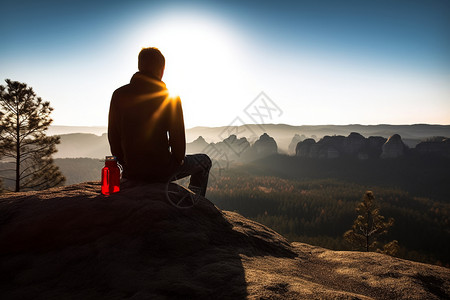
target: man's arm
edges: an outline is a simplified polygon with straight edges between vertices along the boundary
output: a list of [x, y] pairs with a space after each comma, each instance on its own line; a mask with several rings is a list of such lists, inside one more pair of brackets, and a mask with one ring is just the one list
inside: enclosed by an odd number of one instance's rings
[[176, 97], [171, 100], [173, 102], [170, 104], [169, 133], [169, 145], [171, 148], [172, 155], [179, 164], [182, 164], [185, 156], [186, 146], [184, 121], [183, 114], [180, 97]]
[[113, 94], [110, 105], [109, 115], [108, 122], [108, 138], [112, 155], [116, 156], [118, 161], [123, 164], [123, 154], [121, 146], [120, 134], [119, 127], [119, 119], [117, 115], [117, 110], [115, 107], [113, 99], [114, 99], [114, 94]]

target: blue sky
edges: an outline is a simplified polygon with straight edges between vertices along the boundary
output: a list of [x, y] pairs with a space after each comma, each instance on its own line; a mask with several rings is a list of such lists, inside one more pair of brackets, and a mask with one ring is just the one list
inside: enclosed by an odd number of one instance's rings
[[263, 90], [281, 111], [265, 122], [297, 125], [308, 124], [412, 124], [419, 123], [450, 124], [450, 1], [160, 1], [43, 1], [2, 2], [2, 17], [0, 21], [0, 77], [25, 82], [34, 88], [37, 94], [52, 103], [54, 124], [93, 126], [106, 124], [110, 97], [115, 88], [127, 83], [137, 68], [137, 52], [144, 46], [158, 46], [166, 56], [167, 67], [164, 79], [170, 89], [177, 92], [182, 98], [187, 127], [228, 125], [237, 118], [245, 123], [253, 123], [244, 110]]

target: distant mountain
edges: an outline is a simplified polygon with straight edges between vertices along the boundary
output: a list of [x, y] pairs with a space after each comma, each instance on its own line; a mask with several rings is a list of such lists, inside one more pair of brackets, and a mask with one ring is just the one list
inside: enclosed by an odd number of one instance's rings
[[54, 154], [54, 158], [103, 158], [108, 155], [111, 155], [108, 141], [106, 133], [100, 136], [94, 134], [80, 133], [74, 133], [72, 134], [68, 134], [60, 135], [60, 144], [57, 145], [58, 152]]
[[89, 181], [101, 181], [101, 170], [105, 164], [103, 159], [81, 158], [59, 158], [54, 160], [55, 163], [66, 178], [65, 185], [69, 185]]
[[48, 135], [61, 135], [66, 134], [81, 133], [85, 133], [99, 135], [99, 136], [107, 132], [107, 127], [105, 126], [67, 126], [54, 125], [50, 126], [47, 132]]
[[421, 141], [430, 137], [439, 136], [450, 137], [450, 125], [435, 125], [425, 124], [403, 125], [390, 125], [386, 124], [376, 125], [361, 125], [357, 124], [345, 125], [310, 125], [294, 126], [283, 124], [265, 124], [261, 125], [255, 124], [248, 124], [240, 126], [204, 127], [195, 127], [187, 130], [187, 137], [193, 140], [202, 135], [207, 141], [214, 142], [220, 141], [234, 133], [238, 138], [245, 137], [253, 141], [264, 133], [266, 133], [275, 139], [278, 145], [279, 151], [288, 153], [288, 148], [295, 134], [311, 137], [317, 140], [327, 135], [342, 135], [347, 136], [353, 132], [357, 132], [366, 137], [373, 136], [380, 136], [386, 138], [398, 133], [402, 138], [404, 143], [410, 147], [414, 147]]
[[[293, 126], [284, 124], [266, 124], [262, 125], [252, 124], [237, 126], [207, 127], [195, 127], [186, 130], [186, 141], [190, 143], [202, 136], [202, 141], [197, 141], [197, 144], [212, 143], [221, 142], [233, 134], [238, 138], [244, 137], [252, 144], [262, 135], [265, 133], [274, 138], [278, 147], [278, 152], [283, 153], [288, 153], [289, 146], [296, 134], [302, 136], [302, 138], [312, 138], [317, 141], [324, 136], [342, 135], [347, 136], [353, 132], [357, 132], [365, 137], [374, 136], [380, 136], [387, 139], [395, 134], [399, 134], [406, 145], [413, 149], [420, 142], [429, 138], [438, 136], [443, 137], [450, 137], [450, 125], [431, 125], [427, 124], [405, 125], [314, 125]], [[110, 153], [106, 133], [107, 127], [82, 127], [60, 126], [51, 126], [48, 132], [49, 135], [57, 134], [61, 135], [61, 143], [58, 147], [59, 152], [54, 156], [58, 158], [71, 157], [82, 157], [103, 158]]]
[[199, 136], [197, 139], [190, 143], [187, 143], [186, 146], [186, 153], [191, 154], [204, 152], [205, 150], [208, 146], [209, 145], [202, 136]]

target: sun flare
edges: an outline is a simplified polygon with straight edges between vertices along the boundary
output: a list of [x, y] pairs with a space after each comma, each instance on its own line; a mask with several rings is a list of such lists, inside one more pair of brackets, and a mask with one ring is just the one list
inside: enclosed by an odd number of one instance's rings
[[142, 24], [136, 36], [132, 52], [136, 52], [145, 47], [158, 47], [166, 58], [166, 65], [163, 80], [166, 84], [171, 96], [180, 96], [185, 106], [195, 107], [196, 112], [201, 112], [205, 102], [211, 101], [212, 96], [227, 97], [225, 87], [235, 86], [231, 81], [235, 80], [236, 71], [240, 65], [237, 58], [236, 49], [238, 44], [236, 35], [231, 34], [230, 29], [220, 25], [216, 20], [201, 17], [197, 18], [192, 17], [188, 18], [171, 16], [148, 24]]

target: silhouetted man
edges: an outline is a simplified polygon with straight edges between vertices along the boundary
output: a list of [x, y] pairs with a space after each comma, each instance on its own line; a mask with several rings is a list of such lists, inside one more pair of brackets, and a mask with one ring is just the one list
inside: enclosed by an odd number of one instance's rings
[[174, 177], [181, 178], [191, 175], [189, 188], [195, 192], [204, 196], [206, 191], [211, 161], [207, 154], [185, 155], [186, 147], [184, 121], [180, 97], [170, 97], [165, 84], [161, 81], [165, 66], [165, 58], [157, 48], [145, 48], [140, 51], [138, 58], [138, 72], [133, 75], [129, 84], [121, 87], [113, 93], [110, 105], [108, 129], [108, 136], [111, 152], [123, 167], [123, 177], [130, 180], [152, 182], [166, 182]]

